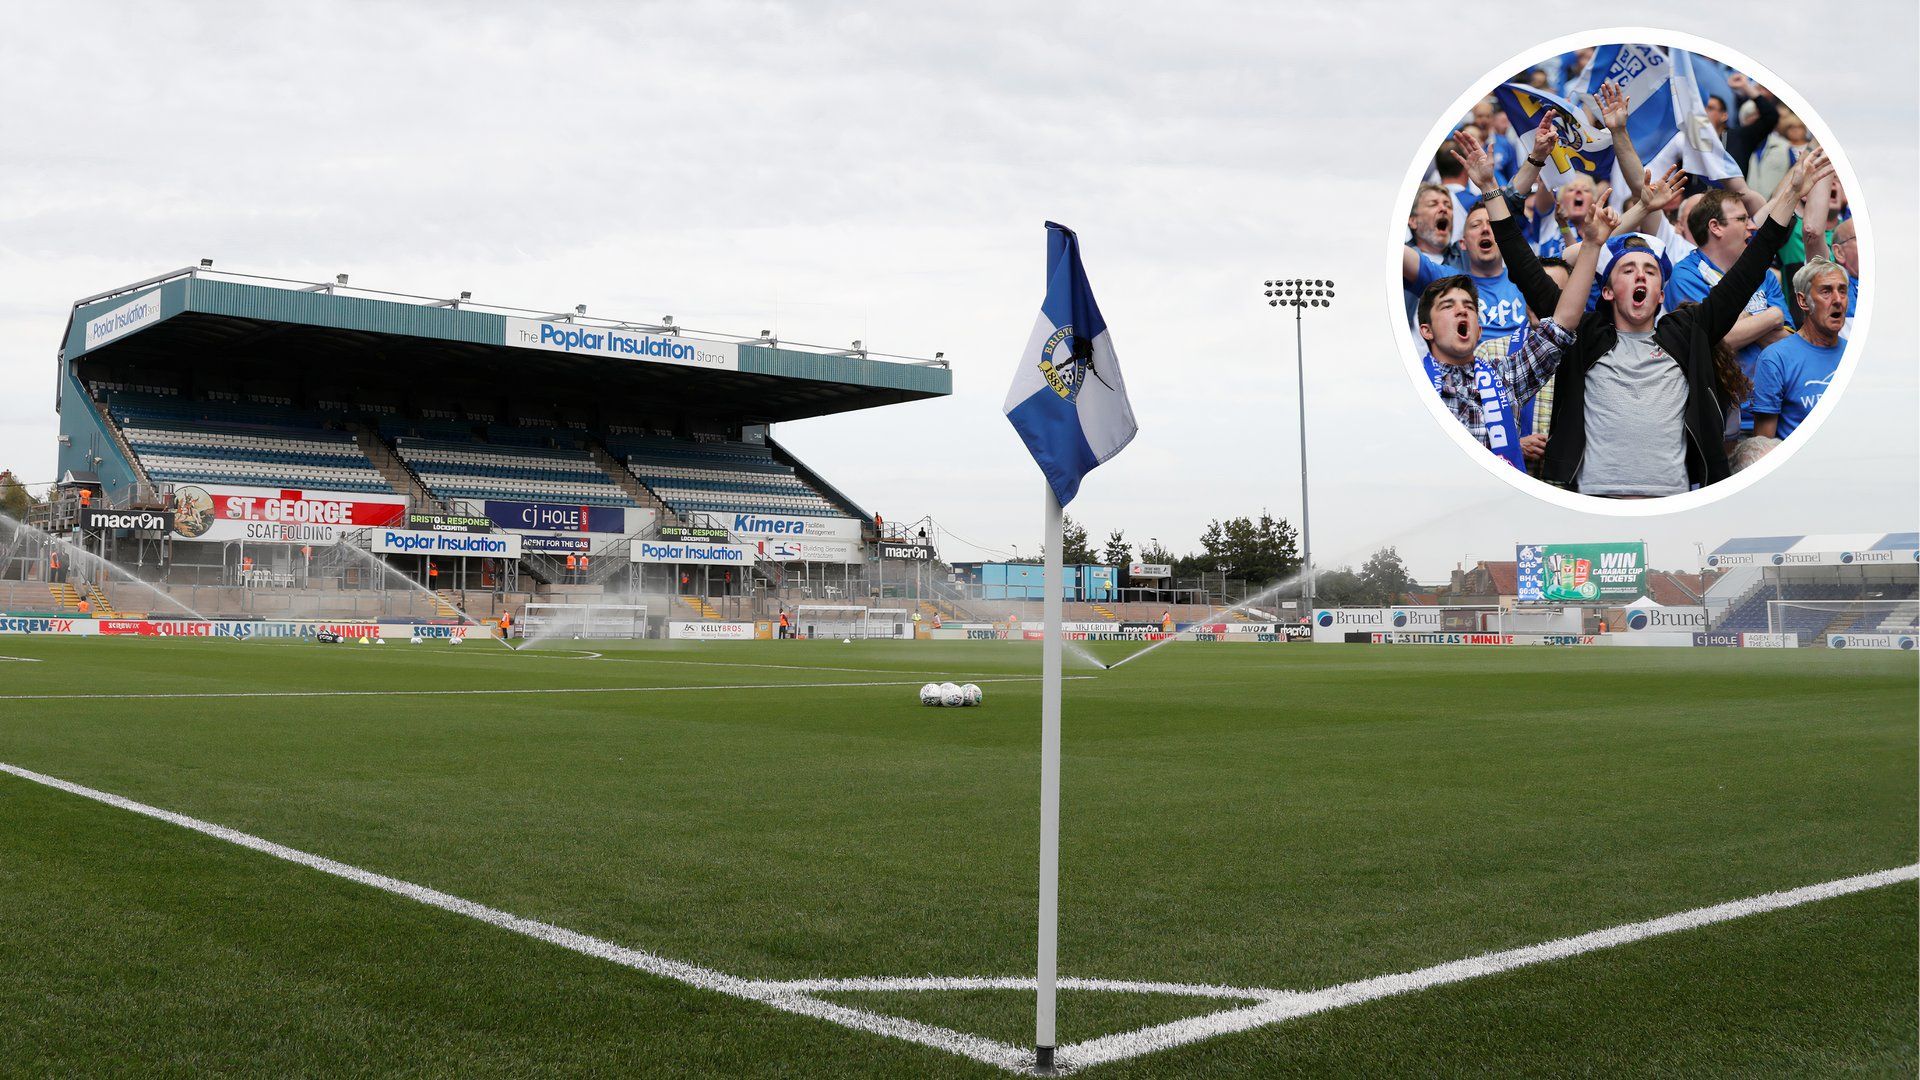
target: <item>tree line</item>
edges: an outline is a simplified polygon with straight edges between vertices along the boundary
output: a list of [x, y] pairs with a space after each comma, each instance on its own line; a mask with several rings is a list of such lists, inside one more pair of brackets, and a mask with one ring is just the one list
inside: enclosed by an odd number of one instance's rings
[[[1134, 585], [1126, 573], [1130, 562], [1170, 565], [1174, 579], [1216, 575], [1243, 580], [1260, 590], [1301, 577], [1302, 567], [1298, 531], [1290, 522], [1263, 511], [1257, 517], [1243, 516], [1212, 520], [1201, 534], [1199, 550], [1177, 555], [1155, 537], [1140, 545], [1129, 541], [1122, 530], [1112, 530], [1099, 550], [1094, 549], [1088, 529], [1068, 515], [1063, 520], [1062, 558], [1067, 565], [1106, 565], [1118, 568], [1124, 588]], [[1397, 604], [1418, 588], [1394, 546], [1380, 548], [1357, 570], [1349, 566], [1317, 571], [1314, 592], [1317, 602], [1330, 606], [1364, 606]], [[1299, 595], [1289, 588], [1282, 595]]]

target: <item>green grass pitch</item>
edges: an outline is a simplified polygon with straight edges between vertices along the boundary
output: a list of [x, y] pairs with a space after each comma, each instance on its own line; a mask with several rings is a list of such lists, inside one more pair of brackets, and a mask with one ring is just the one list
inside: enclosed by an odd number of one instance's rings
[[[597, 644], [513, 653], [485, 641], [420, 647], [2, 637], [0, 659], [0, 760], [629, 947], [751, 978], [1032, 975], [1038, 816], [1038, 648], [1006, 643]], [[1109, 672], [1070, 664], [1064, 725], [1061, 969], [1066, 976], [1308, 991], [1916, 862], [1916, 668], [1911, 654], [1807, 651], [1179, 645]], [[11, 775], [0, 774], [0, 1074], [1005, 1076], [976, 1060], [692, 987], [570, 951]], [[1916, 888], [1906, 882], [1274, 1024], [1091, 1068], [1084, 1075], [1914, 1075]], [[825, 992], [821, 999], [1025, 1046], [1032, 1039], [1030, 991]], [[1167, 994], [1062, 992], [1061, 1042], [1077, 1042], [1237, 1005]], [[923, 709], [916, 688], [943, 677], [985, 686], [984, 708]], [[1109, 661], [1139, 646], [1099, 644]]]

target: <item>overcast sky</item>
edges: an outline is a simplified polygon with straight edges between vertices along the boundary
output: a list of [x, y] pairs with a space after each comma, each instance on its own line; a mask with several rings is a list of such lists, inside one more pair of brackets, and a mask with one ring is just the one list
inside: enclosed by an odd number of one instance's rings
[[[343, 271], [365, 286], [531, 307], [644, 319], [672, 313], [686, 326], [923, 355], [943, 350], [955, 368], [952, 398], [782, 426], [775, 435], [856, 500], [897, 520], [931, 514], [949, 534], [949, 559], [1035, 550], [1041, 482], [999, 409], [1042, 295], [1045, 219], [1073, 225], [1127, 376], [1142, 431], [1133, 446], [1089, 479], [1070, 512], [1102, 537], [1113, 528], [1189, 551], [1209, 518], [1268, 511], [1297, 520], [1300, 500], [1292, 319], [1264, 306], [1263, 278], [1328, 275], [1340, 283], [1339, 307], [1307, 317], [1307, 392], [1316, 562], [1336, 566], [1392, 542], [1423, 581], [1467, 558], [1511, 558], [1513, 543], [1646, 538], [1657, 566], [1692, 569], [1696, 549], [1736, 535], [1912, 530], [1920, 516], [1920, 380], [1916, 376], [1916, 20], [1913, 4], [1511, 5], [1407, 8], [1351, 1], [1335, 5], [984, 5], [30, 4], [10, 21], [0, 95], [0, 463], [35, 481], [54, 478], [54, 355], [73, 299], [211, 256], [224, 269], [320, 280]], [[1713, 38], [1769, 68], [1812, 106], [1853, 166], [1878, 244], [1870, 276], [1881, 314], [1848, 355], [1859, 367], [1824, 426], [1763, 482], [1712, 505], [1665, 517], [1620, 519], [1555, 508], [1513, 488], [1467, 457], [1438, 427], [1407, 376], [1384, 286], [1390, 228], [1412, 160], [1454, 98], [1515, 55], [1562, 34], [1626, 25], [1664, 26]]]

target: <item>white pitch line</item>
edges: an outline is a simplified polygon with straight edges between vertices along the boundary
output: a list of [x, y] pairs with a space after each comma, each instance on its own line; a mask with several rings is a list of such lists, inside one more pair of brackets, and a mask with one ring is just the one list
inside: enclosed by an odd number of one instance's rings
[[940, 1049], [1012, 1071], [1027, 1071], [1032, 1051], [974, 1035], [828, 1002], [772, 984], [749, 980], [690, 963], [675, 960], [513, 914], [436, 890], [282, 845], [257, 836], [2, 762], [0, 772], [210, 836], [236, 845], [573, 951], [702, 989], [764, 1003], [774, 1008]]
[[[2, 762], [1, 772], [171, 824], [577, 952], [699, 988], [765, 1004], [773, 1008], [935, 1048], [1019, 1074], [1033, 1075], [1031, 1050], [972, 1034], [823, 1001], [811, 994], [844, 991], [1004, 989], [1033, 989], [1032, 978], [888, 978], [753, 980], [623, 946], [299, 850], [232, 829]], [[1260, 1000], [1257, 1004], [1061, 1046], [1055, 1058], [1058, 1073], [1072, 1072], [1322, 1012], [1619, 946], [1653, 937], [1919, 879], [1920, 863], [1714, 905], [1539, 944], [1475, 956], [1411, 972], [1381, 976], [1308, 992], [1186, 984], [1063, 978], [1061, 988]]]
[[[0, 695], [0, 701], [119, 700], [352, 697], [509, 695], [639, 693], [678, 691], [712, 691], [778, 689], [861, 688], [924, 685], [921, 679], [895, 681], [854, 681], [799, 683], [728, 684], [568, 688], [499, 688], [495, 689], [266, 691], [140, 693], [24, 694]], [[1039, 681], [1040, 676], [1004, 676], [975, 680], [981, 683], [1018, 683]]]
[[1055, 1059], [1062, 1069], [1082, 1069], [1339, 1008], [1503, 972], [1749, 916], [1920, 879], [1920, 863], [1719, 904], [1524, 947], [1490, 953], [1404, 973], [1374, 977], [1316, 991], [1292, 994], [1255, 1005], [1107, 1036], [1060, 1048]]
[[37, 658], [31, 658], [8, 656], [0, 656], [0, 662], [43, 662]]
[[[960, 991], [985, 990], [1035, 990], [1034, 976], [978, 977], [928, 977], [870, 977], [787, 980], [764, 980], [760, 984], [770, 989], [808, 993]], [[1275, 1000], [1289, 996], [1294, 992], [1264, 988], [1246, 988], [1220, 985], [1062, 977], [1057, 984], [1060, 989], [1071, 990], [1141, 994], [1157, 994], [1250, 1001]]]

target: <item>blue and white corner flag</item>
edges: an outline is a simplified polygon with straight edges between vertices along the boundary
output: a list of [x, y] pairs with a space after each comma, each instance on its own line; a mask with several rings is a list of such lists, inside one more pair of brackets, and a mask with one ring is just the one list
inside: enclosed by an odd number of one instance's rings
[[1004, 411], [1039, 466], [1062, 507], [1074, 498], [1085, 475], [1117, 454], [1138, 432], [1108, 329], [1088, 285], [1073, 230], [1048, 221], [1047, 288], [1039, 316], [1004, 404]]

